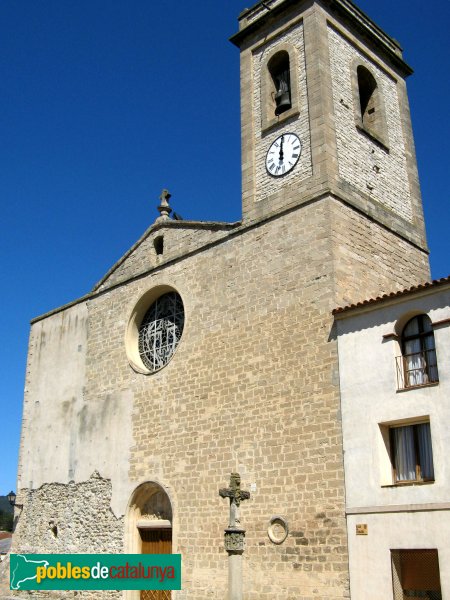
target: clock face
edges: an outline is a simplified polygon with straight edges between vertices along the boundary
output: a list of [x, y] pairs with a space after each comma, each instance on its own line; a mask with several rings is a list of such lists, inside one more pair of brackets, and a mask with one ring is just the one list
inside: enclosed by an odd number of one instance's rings
[[278, 137], [271, 145], [266, 156], [266, 168], [269, 174], [275, 177], [280, 177], [291, 171], [295, 166], [299, 159], [302, 148], [300, 139], [296, 134], [290, 133], [285, 133]]

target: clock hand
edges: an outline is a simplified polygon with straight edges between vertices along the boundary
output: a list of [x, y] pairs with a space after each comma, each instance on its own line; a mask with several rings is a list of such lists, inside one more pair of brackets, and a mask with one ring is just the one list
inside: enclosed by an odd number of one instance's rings
[[281, 138], [280, 149], [279, 158], [280, 162], [283, 161], [284, 156], [283, 151], [283, 138], [284, 136], [282, 134]]

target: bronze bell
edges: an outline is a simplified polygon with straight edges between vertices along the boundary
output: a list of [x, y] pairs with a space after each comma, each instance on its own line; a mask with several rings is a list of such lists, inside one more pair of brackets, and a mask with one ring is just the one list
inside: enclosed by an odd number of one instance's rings
[[275, 100], [276, 104], [275, 115], [279, 115], [287, 110], [291, 108], [291, 103], [290, 94], [289, 90], [279, 90], [275, 95]]
[[275, 115], [277, 116], [291, 108], [290, 84], [289, 83], [289, 74], [286, 70], [286, 72], [280, 73], [277, 78], [277, 90], [274, 96], [276, 104]]

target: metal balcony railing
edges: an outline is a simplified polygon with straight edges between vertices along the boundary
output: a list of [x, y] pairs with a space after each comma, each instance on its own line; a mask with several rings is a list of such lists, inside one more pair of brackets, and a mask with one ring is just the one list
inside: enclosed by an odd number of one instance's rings
[[400, 390], [423, 385], [427, 385], [431, 383], [437, 383], [439, 379], [435, 349], [430, 349], [419, 352], [396, 357], [397, 387]]

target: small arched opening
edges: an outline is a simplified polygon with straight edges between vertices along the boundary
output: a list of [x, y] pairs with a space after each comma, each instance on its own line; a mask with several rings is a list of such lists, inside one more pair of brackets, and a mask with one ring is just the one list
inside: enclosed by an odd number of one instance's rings
[[156, 255], [160, 256], [163, 255], [164, 251], [164, 235], [160, 235], [155, 238], [153, 242]]

